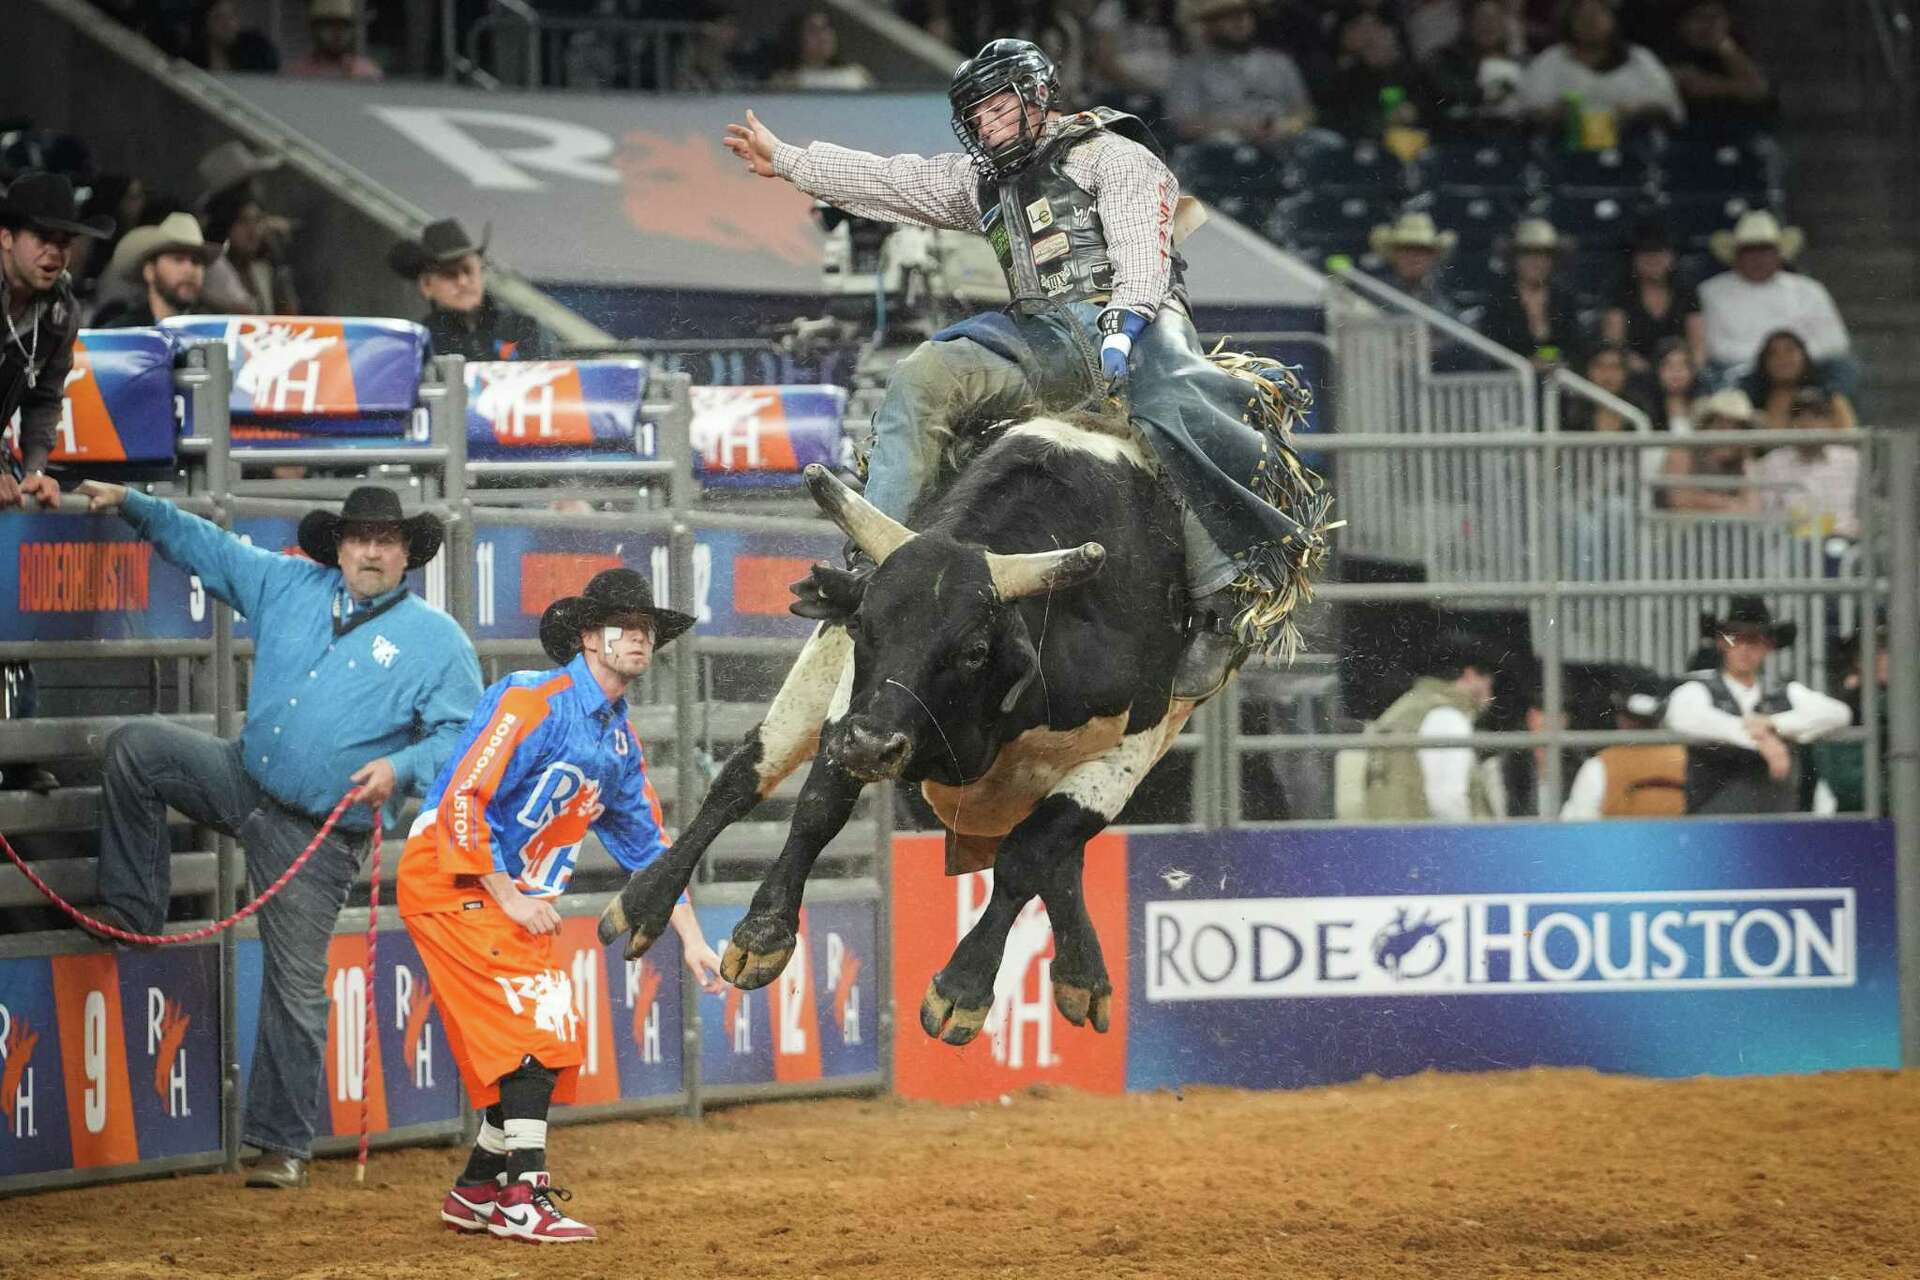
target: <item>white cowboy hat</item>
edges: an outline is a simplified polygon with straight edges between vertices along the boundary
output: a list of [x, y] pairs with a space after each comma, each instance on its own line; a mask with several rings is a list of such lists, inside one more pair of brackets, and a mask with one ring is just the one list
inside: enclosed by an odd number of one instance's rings
[[172, 252], [192, 254], [205, 266], [218, 259], [224, 251], [224, 245], [210, 243], [205, 240], [198, 220], [190, 213], [182, 211], [168, 215], [160, 224], [135, 227], [126, 233], [116, 247], [107, 269], [107, 276], [139, 284], [144, 265], [158, 255]]
[[1804, 232], [1798, 227], [1783, 227], [1771, 212], [1764, 210], [1752, 210], [1742, 215], [1731, 231], [1716, 232], [1710, 238], [1710, 247], [1715, 257], [1725, 263], [1731, 263], [1740, 249], [1756, 247], [1772, 247], [1779, 251], [1783, 258], [1789, 261], [1797, 257], [1805, 242]]
[[1407, 212], [1401, 214], [1393, 223], [1377, 226], [1370, 232], [1369, 243], [1374, 252], [1383, 254], [1397, 248], [1430, 249], [1443, 255], [1451, 252], [1458, 240], [1455, 232], [1439, 230], [1429, 214], [1422, 212]]
[[1510, 244], [1513, 252], [1553, 252], [1573, 248], [1572, 238], [1561, 235], [1549, 220], [1544, 218], [1532, 217], [1522, 219], [1515, 225]]
[[1744, 423], [1753, 421], [1755, 414], [1755, 409], [1747, 393], [1735, 388], [1720, 391], [1693, 401], [1689, 413], [1690, 419], [1696, 426], [1711, 416]]

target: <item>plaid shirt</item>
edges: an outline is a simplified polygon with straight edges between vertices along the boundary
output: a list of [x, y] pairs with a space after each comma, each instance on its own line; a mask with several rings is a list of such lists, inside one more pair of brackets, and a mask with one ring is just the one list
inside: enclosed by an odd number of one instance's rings
[[[1152, 318], [1167, 298], [1172, 284], [1172, 221], [1179, 193], [1176, 177], [1146, 147], [1104, 129], [1071, 147], [1061, 166], [1067, 177], [1094, 196], [1115, 271], [1111, 305]], [[884, 157], [818, 141], [803, 147], [781, 142], [772, 156], [775, 173], [804, 191], [858, 216], [928, 227], [981, 232], [983, 215], [978, 200], [979, 178], [968, 155], [956, 152], [927, 157], [909, 153]], [[1063, 123], [1054, 121], [1042, 133], [1041, 146]]]

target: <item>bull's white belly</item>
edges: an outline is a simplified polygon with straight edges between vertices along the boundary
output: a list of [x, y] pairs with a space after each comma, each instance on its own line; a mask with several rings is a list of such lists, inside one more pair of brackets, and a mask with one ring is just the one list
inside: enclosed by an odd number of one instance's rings
[[1121, 743], [1129, 715], [1124, 713], [1094, 719], [1071, 730], [1032, 729], [1002, 747], [987, 773], [968, 785], [956, 787], [929, 781], [922, 784], [923, 794], [945, 827], [961, 835], [1004, 836], [1052, 792], [1071, 769], [1108, 753]]

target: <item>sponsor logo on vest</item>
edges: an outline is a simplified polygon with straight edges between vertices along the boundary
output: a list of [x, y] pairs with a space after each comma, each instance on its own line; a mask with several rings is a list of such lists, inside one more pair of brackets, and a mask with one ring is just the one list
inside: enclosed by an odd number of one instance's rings
[[1054, 225], [1054, 217], [1049, 198], [1043, 197], [1027, 205], [1025, 211], [1031, 230], [1036, 231], [1043, 230]]
[[1033, 256], [1036, 264], [1041, 265], [1065, 257], [1070, 252], [1071, 244], [1068, 235], [1065, 231], [1057, 231], [1033, 242]]
[[1855, 892], [1847, 887], [1570, 894], [1484, 894], [1308, 899], [1232, 899], [1148, 903], [1145, 908], [1147, 999], [1151, 1001], [1633, 991], [1850, 986], [1857, 980]]

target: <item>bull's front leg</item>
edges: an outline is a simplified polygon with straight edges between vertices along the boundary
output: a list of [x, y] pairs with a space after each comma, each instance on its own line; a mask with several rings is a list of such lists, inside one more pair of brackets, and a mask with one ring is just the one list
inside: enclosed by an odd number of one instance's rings
[[631, 931], [625, 954], [630, 959], [643, 955], [666, 930], [674, 906], [687, 887], [703, 854], [723, 830], [743, 817], [817, 751], [822, 723], [852, 659], [852, 637], [844, 626], [823, 625], [809, 638], [760, 725], [754, 728], [727, 761], [694, 817], [664, 856], [635, 874], [599, 917], [598, 934], [604, 945]]
[[797, 944], [799, 916], [807, 880], [820, 852], [846, 826], [865, 784], [823, 758], [817, 761], [804, 784], [783, 850], [768, 871], [754, 897], [749, 912], [734, 929], [721, 965], [721, 975], [741, 989], [754, 990], [772, 982], [785, 968]]

